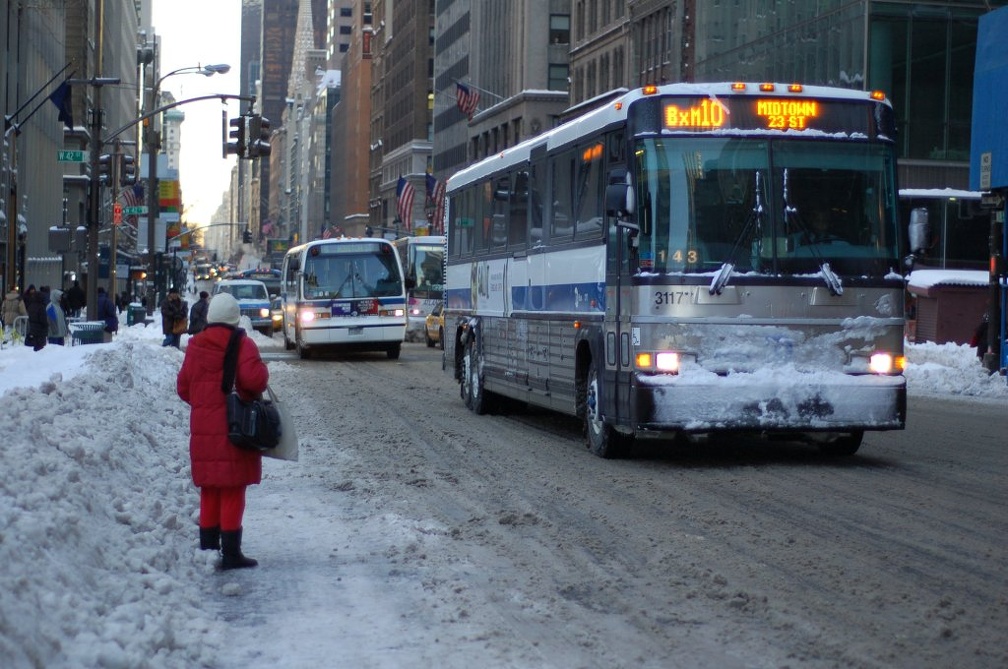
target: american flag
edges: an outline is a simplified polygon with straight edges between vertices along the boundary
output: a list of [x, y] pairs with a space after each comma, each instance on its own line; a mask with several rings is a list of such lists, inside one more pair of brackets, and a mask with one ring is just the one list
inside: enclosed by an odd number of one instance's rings
[[415, 190], [413, 186], [402, 176], [400, 176], [397, 185], [397, 213], [400, 220], [404, 225], [406, 230], [409, 231]]
[[144, 189], [143, 184], [138, 183], [131, 186], [129, 186], [120, 191], [119, 197], [123, 204], [129, 207], [144, 205]]
[[467, 115], [470, 122], [477, 108], [480, 97], [480, 93], [476, 89], [457, 82], [456, 85], [457, 107], [462, 113]]
[[445, 190], [446, 186], [444, 181], [437, 180], [434, 176], [428, 173], [426, 176], [426, 183], [427, 197], [434, 205], [434, 212], [433, 219], [431, 223], [431, 230], [432, 234], [440, 234], [443, 230], [443, 221]]

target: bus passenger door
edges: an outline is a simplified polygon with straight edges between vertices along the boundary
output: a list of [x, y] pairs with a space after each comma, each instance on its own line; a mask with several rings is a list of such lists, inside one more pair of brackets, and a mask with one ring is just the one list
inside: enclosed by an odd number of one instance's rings
[[[619, 200], [625, 203], [626, 171], [618, 167], [609, 171], [606, 210], [607, 229], [606, 252], [605, 369], [604, 378], [607, 390], [602, 396], [603, 414], [618, 423], [629, 418], [631, 383], [634, 343], [632, 339], [632, 274], [635, 263], [634, 245], [637, 233], [633, 226], [621, 225], [621, 216], [610, 207], [610, 200], [623, 189], [624, 196]], [[624, 221], [628, 212], [623, 211]], [[628, 220], [633, 221], [632, 211]]]

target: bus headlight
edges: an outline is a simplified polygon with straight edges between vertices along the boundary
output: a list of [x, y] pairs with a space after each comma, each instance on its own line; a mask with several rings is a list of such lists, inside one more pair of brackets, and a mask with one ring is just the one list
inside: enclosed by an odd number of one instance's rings
[[681, 360], [678, 352], [668, 351], [660, 351], [658, 352], [638, 352], [635, 359], [636, 367], [642, 371], [670, 374], [676, 374], [679, 372]]
[[899, 374], [903, 372], [905, 368], [905, 356], [895, 356], [886, 352], [875, 352], [870, 356], [869, 363], [869, 371], [875, 374], [884, 375]]
[[315, 318], [315, 313], [310, 310], [304, 310], [299, 313], [299, 317], [302, 323], [308, 323], [312, 322]]

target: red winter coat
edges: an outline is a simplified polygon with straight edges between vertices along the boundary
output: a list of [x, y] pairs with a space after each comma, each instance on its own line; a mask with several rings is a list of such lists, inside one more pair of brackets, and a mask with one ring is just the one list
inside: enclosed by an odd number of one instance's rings
[[[180, 398], [191, 406], [190, 421], [190, 454], [193, 483], [197, 486], [232, 487], [259, 483], [261, 479], [261, 455], [257, 452], [241, 449], [231, 444], [227, 436], [226, 394], [221, 389], [224, 355], [233, 328], [219, 324], [212, 324], [189, 340], [182, 365], [177, 378], [177, 391]], [[262, 361], [256, 344], [247, 336], [241, 337], [235, 375], [235, 384], [241, 396], [246, 399], [258, 398], [266, 389], [269, 376], [268, 368]]]

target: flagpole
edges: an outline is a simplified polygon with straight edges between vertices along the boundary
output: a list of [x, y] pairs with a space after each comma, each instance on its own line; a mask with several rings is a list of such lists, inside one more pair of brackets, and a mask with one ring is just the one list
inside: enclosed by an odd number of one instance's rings
[[[42, 93], [54, 81], [58, 78], [71, 66], [73, 61], [70, 61], [59, 71], [54, 75], [16, 110], [13, 114], [5, 115], [4, 119], [5, 123], [5, 138], [9, 133], [10, 129], [16, 129], [21, 125], [31, 118], [41, 105], [36, 106], [24, 121], [20, 123], [15, 122], [16, 117]], [[74, 76], [72, 72], [70, 76]]]
[[460, 84], [467, 87], [472, 88], [480, 92], [494, 97], [499, 101], [505, 100], [506, 98], [500, 95], [486, 89], [480, 87], [472, 83], [466, 83], [456, 79], [451, 80], [456, 84]]

